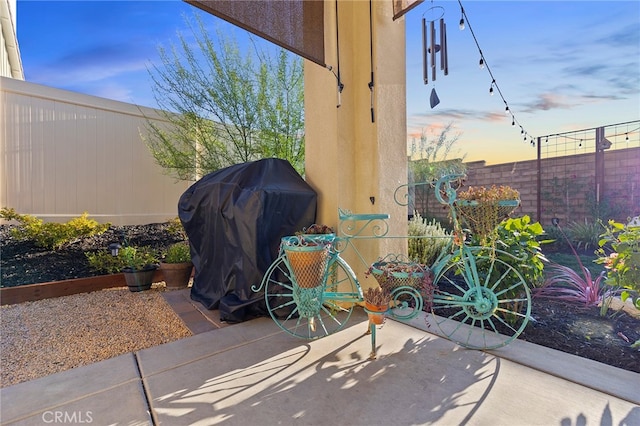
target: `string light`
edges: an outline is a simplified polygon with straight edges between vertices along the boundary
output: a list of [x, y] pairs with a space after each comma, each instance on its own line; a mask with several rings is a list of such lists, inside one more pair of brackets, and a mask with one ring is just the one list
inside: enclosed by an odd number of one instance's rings
[[[593, 138], [585, 137], [586, 133], [597, 129], [598, 127], [592, 127], [594, 128], [583, 129], [569, 132], [549, 134], [541, 137], [541, 138], [545, 138], [545, 142], [549, 143], [549, 137], [561, 137], [567, 140], [578, 142], [579, 145], [583, 142], [594, 141], [597, 139]], [[640, 120], [624, 122], [599, 127], [616, 127], [615, 133], [607, 134], [607, 138], [615, 138], [625, 136], [625, 140], [629, 141], [629, 134], [633, 135], [640, 130], [640, 126], [633, 129], [629, 129], [629, 125], [640, 124]], [[583, 137], [574, 136], [576, 137], [568, 136], [571, 134], [577, 134], [582, 132]], [[623, 126], [628, 128], [624, 131], [618, 131], [617, 128]]]
[[492, 96], [497, 92], [501, 98], [505, 105], [505, 115], [511, 115], [512, 119], [512, 126], [519, 125], [521, 129], [521, 134], [525, 134], [525, 142], [527, 138], [527, 133], [522, 125], [518, 121], [515, 115], [511, 110], [488, 64], [473, 30], [470, 22], [463, 6], [461, 0], [457, 0], [461, 10], [461, 17], [459, 25], [461, 31], [465, 29], [465, 23], [468, 27], [480, 55], [479, 63], [479, 67], [488, 71], [491, 78], [491, 85], [488, 93]]

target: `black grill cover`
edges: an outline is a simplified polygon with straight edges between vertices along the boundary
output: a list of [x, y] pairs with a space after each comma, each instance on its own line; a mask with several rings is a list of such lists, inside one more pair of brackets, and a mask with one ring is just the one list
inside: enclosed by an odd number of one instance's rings
[[208, 309], [219, 309], [221, 320], [239, 322], [253, 316], [267, 314], [264, 302], [264, 289], [259, 293], [254, 293], [250, 287], [259, 285], [267, 269], [277, 256], [281, 237], [293, 234], [297, 231], [314, 223], [316, 214], [317, 194], [286, 160], [270, 158], [231, 166], [211, 173], [196, 182], [183, 193], [178, 204], [179, 217], [189, 238], [195, 271], [191, 299], [200, 302]]

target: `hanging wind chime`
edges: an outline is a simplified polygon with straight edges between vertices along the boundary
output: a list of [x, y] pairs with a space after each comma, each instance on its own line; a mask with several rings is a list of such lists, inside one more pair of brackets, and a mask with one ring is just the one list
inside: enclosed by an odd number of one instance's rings
[[[431, 78], [433, 85], [430, 96], [430, 105], [432, 109], [440, 103], [438, 96], [435, 89], [435, 83], [438, 65], [437, 56], [439, 53], [439, 67], [446, 77], [448, 73], [447, 41], [446, 36], [446, 24], [444, 21], [444, 8], [440, 6], [432, 6], [423, 14], [422, 21], [422, 36], [423, 58], [423, 77], [425, 86], [429, 84], [429, 74], [431, 74]], [[427, 20], [424, 15], [428, 13], [434, 16], [439, 12], [441, 12], [440, 16]], [[439, 21], [439, 41], [437, 41], [436, 34], [436, 21]]]

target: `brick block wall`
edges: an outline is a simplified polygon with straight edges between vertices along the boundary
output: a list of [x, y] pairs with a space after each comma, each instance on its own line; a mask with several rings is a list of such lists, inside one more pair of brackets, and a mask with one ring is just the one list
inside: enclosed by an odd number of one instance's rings
[[[604, 162], [604, 188], [597, 188], [596, 181], [595, 153], [542, 159], [538, 171], [538, 160], [533, 160], [495, 165], [488, 165], [483, 161], [465, 163], [468, 169], [465, 187], [474, 186], [508, 185], [518, 190], [521, 197], [521, 205], [513, 215], [517, 216], [528, 215], [535, 221], [539, 221], [545, 226], [550, 224], [553, 217], [559, 217], [563, 223], [586, 220], [593, 221], [594, 215], [599, 214], [602, 219], [612, 218], [621, 221], [640, 214], [640, 148], [628, 148], [609, 151], [605, 151]], [[448, 220], [448, 209], [439, 204], [431, 191], [416, 191], [416, 208], [424, 217], [436, 217], [441, 220]], [[600, 202], [598, 212], [595, 209], [597, 198]], [[538, 184], [538, 172], [542, 179]], [[540, 205], [538, 205], [538, 195], [540, 195]]]

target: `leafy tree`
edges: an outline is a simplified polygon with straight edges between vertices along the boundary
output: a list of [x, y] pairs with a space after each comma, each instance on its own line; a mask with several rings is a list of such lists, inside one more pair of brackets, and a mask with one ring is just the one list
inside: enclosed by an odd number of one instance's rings
[[258, 46], [253, 38], [246, 55], [242, 56], [236, 40], [218, 30], [216, 40], [210, 37], [201, 19], [196, 16], [197, 25], [185, 18], [196, 43], [196, 49], [181, 32], [178, 45], [172, 45], [170, 50], [159, 47], [161, 66], [155, 66], [149, 71], [154, 84], [153, 93], [165, 122], [147, 120], [148, 135], [143, 137], [158, 164], [167, 169], [168, 174], [183, 180], [194, 180], [210, 172], [235, 164], [270, 157], [286, 158], [302, 175], [304, 168], [304, 98], [303, 65], [301, 59], [279, 48], [275, 60], [268, 50]]

